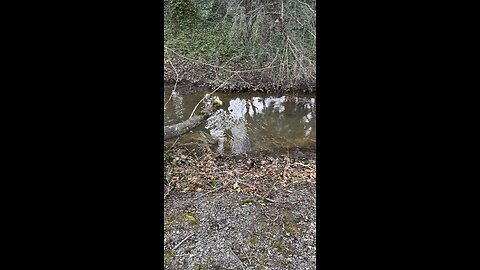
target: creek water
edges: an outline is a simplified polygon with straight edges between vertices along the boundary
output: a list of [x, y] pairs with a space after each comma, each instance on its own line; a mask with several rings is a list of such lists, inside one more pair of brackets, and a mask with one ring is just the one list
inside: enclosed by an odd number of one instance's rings
[[[298, 149], [311, 151], [315, 149], [316, 139], [316, 100], [315, 95], [297, 94], [285, 94], [273, 95], [255, 92], [241, 93], [231, 93], [217, 92], [212, 95], [218, 95], [223, 104], [221, 108], [203, 124], [178, 139], [174, 138], [165, 142], [166, 146], [174, 144], [194, 147], [207, 146], [211, 149], [221, 154], [238, 154], [262, 151], [281, 151]], [[196, 89], [192, 91], [179, 85], [172, 94], [173, 85], [164, 85], [164, 125], [171, 125], [187, 119], [198, 102], [210, 89]], [[201, 104], [195, 112], [202, 110]]]

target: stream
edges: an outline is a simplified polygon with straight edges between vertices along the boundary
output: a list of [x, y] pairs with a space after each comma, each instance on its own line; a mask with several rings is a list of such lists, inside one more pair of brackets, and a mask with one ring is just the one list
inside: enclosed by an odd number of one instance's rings
[[[316, 143], [316, 95], [302, 93], [294, 94], [284, 94], [274, 95], [257, 92], [235, 93], [216, 92], [223, 104], [220, 109], [203, 124], [179, 138], [174, 138], [164, 142], [167, 147], [174, 144], [189, 147], [207, 147], [221, 154], [231, 154], [235, 155], [263, 151], [287, 151], [291, 150], [314, 151]], [[164, 85], [164, 125], [171, 125], [187, 119], [200, 99], [211, 90], [205, 88], [191, 89], [184, 86], [177, 86], [176, 91], [172, 93], [174, 85]], [[201, 105], [197, 109], [197, 113], [202, 109]]]

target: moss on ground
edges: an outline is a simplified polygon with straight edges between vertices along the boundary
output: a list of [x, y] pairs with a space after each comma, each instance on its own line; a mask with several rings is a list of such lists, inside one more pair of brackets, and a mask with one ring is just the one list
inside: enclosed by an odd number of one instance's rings
[[195, 214], [193, 213], [180, 213], [182, 214], [167, 216], [165, 219], [165, 221], [164, 226], [169, 225], [174, 222], [177, 221], [189, 221], [187, 222], [191, 225], [195, 225], [198, 224], [198, 221]]
[[253, 244], [251, 245], [258, 243], [259, 241], [258, 237], [254, 235], [250, 237], [245, 240], [245, 243], [248, 244]]
[[169, 262], [170, 261], [174, 259], [175, 257], [175, 255], [171, 252], [169, 251], [165, 251], [164, 254], [164, 268], [166, 268], [166, 267]]

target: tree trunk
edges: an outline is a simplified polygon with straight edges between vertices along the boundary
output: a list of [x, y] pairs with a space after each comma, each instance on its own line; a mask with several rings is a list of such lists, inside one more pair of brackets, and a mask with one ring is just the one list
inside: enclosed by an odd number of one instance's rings
[[168, 139], [180, 136], [184, 134], [198, 126], [211, 116], [211, 115], [221, 107], [216, 104], [212, 105], [212, 102], [207, 102], [205, 109], [203, 109], [199, 115], [195, 115], [188, 119], [184, 121], [174, 125], [168, 126], [164, 126], [164, 140], [168, 140]]

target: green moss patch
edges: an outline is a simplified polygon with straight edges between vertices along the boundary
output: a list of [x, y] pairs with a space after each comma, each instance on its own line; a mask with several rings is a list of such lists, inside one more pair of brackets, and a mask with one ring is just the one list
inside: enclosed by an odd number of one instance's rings
[[169, 261], [174, 259], [175, 257], [175, 256], [172, 252], [168, 251], [164, 252], [164, 268], [165, 268]]
[[255, 236], [252, 236], [246, 239], [245, 242], [247, 244], [254, 244], [259, 243], [259, 241], [258, 237], [254, 235]]
[[245, 205], [249, 205], [253, 203], [254, 202], [250, 199], [243, 199], [240, 201], [240, 205], [244, 206]]
[[181, 213], [183, 214], [168, 216], [166, 217], [164, 225], [168, 225], [176, 221], [182, 222], [183, 221], [189, 221], [187, 222], [191, 225], [195, 225], [198, 224], [198, 221], [195, 214], [193, 213]]

